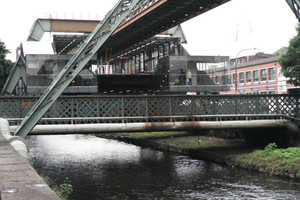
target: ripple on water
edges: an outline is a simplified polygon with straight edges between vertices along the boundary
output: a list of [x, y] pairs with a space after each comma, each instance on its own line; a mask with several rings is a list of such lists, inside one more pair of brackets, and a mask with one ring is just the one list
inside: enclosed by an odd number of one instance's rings
[[58, 135], [54, 136], [28, 136], [27, 139], [31, 149], [31, 153], [38, 154], [38, 165], [41, 171], [48, 175], [58, 184], [62, 183], [68, 176], [74, 191], [70, 199], [188, 199], [299, 199], [300, 195], [299, 186], [299, 182], [276, 177], [272, 177], [262, 174], [229, 167], [222, 165], [194, 159], [187, 156], [180, 155], [147, 149], [121, 142], [99, 138], [92, 135]]

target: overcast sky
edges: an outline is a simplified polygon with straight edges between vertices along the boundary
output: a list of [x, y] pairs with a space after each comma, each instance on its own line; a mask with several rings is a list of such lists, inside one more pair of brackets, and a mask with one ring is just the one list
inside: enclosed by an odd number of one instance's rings
[[[258, 48], [260, 52], [273, 53], [282, 46], [287, 46], [290, 39], [296, 35], [295, 27], [298, 22], [285, 0], [233, 0], [217, 8], [188, 21], [182, 24], [183, 30], [187, 39], [188, 43], [185, 47], [191, 55], [227, 55], [235, 58], [238, 52], [243, 49], [250, 48]], [[72, 0], [53, 0], [49, 1], [41, 0], [17, 0], [13, 1], [6, 1], [0, 12], [0, 38], [11, 52], [6, 58], [15, 61], [15, 51], [22, 41], [26, 46], [25, 53], [48, 53], [50, 48], [50, 33], [45, 33], [43, 40], [44, 42], [37, 46], [34, 51], [27, 46], [36, 46], [35, 42], [25, 43], [30, 30], [36, 18], [44, 18], [50, 14], [54, 18], [58, 17], [62, 18], [75, 16], [76, 19], [81, 17], [85, 19], [102, 19], [105, 14], [119, 1], [115, 0], [87, 0], [79, 2]], [[239, 56], [246, 54], [254, 54], [258, 51], [243, 51]]]

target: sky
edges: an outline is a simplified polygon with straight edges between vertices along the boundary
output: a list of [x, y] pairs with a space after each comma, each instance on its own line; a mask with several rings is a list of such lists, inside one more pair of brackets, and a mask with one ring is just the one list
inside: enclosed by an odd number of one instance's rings
[[[293, 38], [296, 34], [295, 28], [298, 21], [285, 0], [231, 0], [231, 1], [181, 24], [188, 42], [184, 46], [191, 55], [214, 55], [229, 56], [234, 59], [241, 50], [251, 48], [257, 48], [253, 50], [242, 51], [238, 56], [248, 55], [252, 55], [258, 52], [273, 53], [280, 48], [289, 44], [289, 40]], [[14, 1], [6, 1], [0, 12], [0, 39], [11, 52], [6, 58], [15, 61], [16, 59], [16, 49], [23, 42], [25, 53], [33, 53], [37, 54], [52, 53], [50, 44], [51, 40], [50, 33], [45, 33], [42, 42], [26, 42], [27, 37], [34, 22], [38, 18], [44, 18], [50, 15], [54, 18], [71, 18], [96, 19], [101, 20], [108, 11], [111, 10], [118, 0], [87, 0], [79, 2], [72, 0], [16, 0]]]

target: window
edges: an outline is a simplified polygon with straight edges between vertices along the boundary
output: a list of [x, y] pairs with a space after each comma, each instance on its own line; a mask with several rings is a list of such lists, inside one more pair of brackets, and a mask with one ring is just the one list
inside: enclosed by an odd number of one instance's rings
[[237, 83], [237, 74], [235, 72], [233, 75], [233, 83]]
[[268, 69], [269, 75], [269, 80], [275, 80], [275, 69], [274, 68], [270, 68]]
[[249, 72], [246, 72], [246, 81], [247, 83], [251, 83], [251, 71], [247, 71]]
[[254, 70], [253, 73], [253, 82], [258, 82], [259, 80], [258, 70]]
[[215, 76], [215, 83], [218, 84], [219, 84], [219, 76]]
[[226, 83], [230, 85], [231, 83], [231, 76], [230, 75], [226, 75]]
[[223, 76], [222, 74], [221, 79], [222, 85], [226, 85], [226, 80], [224, 79], [226, 79], [224, 74]]
[[261, 81], [266, 81], [266, 69], [261, 69], [260, 73], [261, 75]]
[[242, 73], [239, 73], [239, 82], [240, 84], [244, 83], [244, 72], [240, 72]]
[[222, 75], [221, 77], [222, 85], [226, 85], [231, 84], [231, 82], [230, 75]]

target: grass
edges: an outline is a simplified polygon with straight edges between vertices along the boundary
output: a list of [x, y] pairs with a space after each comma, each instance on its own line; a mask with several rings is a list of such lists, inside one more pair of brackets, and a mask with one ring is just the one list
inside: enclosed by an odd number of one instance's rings
[[234, 160], [239, 163], [249, 163], [257, 165], [265, 166], [274, 170], [278, 169], [277, 170], [294, 173], [300, 171], [300, 148], [296, 147], [290, 147], [286, 149], [279, 149], [267, 150], [269, 149], [261, 150], [257, 150], [253, 152], [248, 154], [244, 154], [235, 156]]
[[199, 150], [208, 150], [223, 154], [226, 159], [233, 165], [256, 170], [262, 168], [272, 175], [277, 173], [283, 175], [288, 176], [292, 174], [296, 177], [300, 177], [300, 148], [296, 147], [292, 147], [285, 149], [277, 149], [276, 143], [271, 143], [262, 150], [256, 150], [252, 147], [247, 149], [246, 143], [238, 139], [225, 139], [209, 136], [201, 136], [189, 135], [183, 132], [152, 132], [148, 133], [120, 133], [115, 135], [116, 137], [121, 136], [125, 136], [134, 138], [152, 140], [161, 143], [173, 145], [183, 148], [187, 148]]
[[242, 140], [229, 139], [225, 139], [209, 136], [196, 136], [188, 134], [185, 132], [148, 132], [144, 133], [120, 133], [116, 134], [117, 138], [119, 136], [124, 136], [131, 137], [139, 139], [143, 139], [154, 140], [157, 142], [173, 145], [179, 146], [183, 148], [200, 149], [207, 149], [225, 147], [233, 147], [240, 144]]
[[61, 200], [67, 200], [69, 199], [69, 195], [71, 194], [73, 190], [72, 186], [69, 181], [67, 177], [66, 180], [65, 178], [64, 183], [63, 183], [58, 186], [54, 183], [54, 182], [50, 177], [45, 175], [42, 172], [40, 175], [41, 177], [50, 188], [59, 196]]
[[166, 132], [147, 132], [143, 133], [121, 133], [120, 135], [128, 136], [141, 139], [150, 138], [156, 138], [169, 137], [173, 135], [174, 135], [174, 134]]
[[59, 196], [61, 200], [68, 200], [71, 193], [72, 193], [73, 189], [73, 188], [70, 181], [69, 181], [67, 177], [62, 184], [58, 185], [56, 185], [52, 179], [48, 176], [43, 173], [44, 172], [39, 173], [39, 171], [36, 167], [37, 164], [40, 158], [40, 157], [35, 150], [32, 154], [30, 161], [30, 163], [32, 166], [48, 186]]

